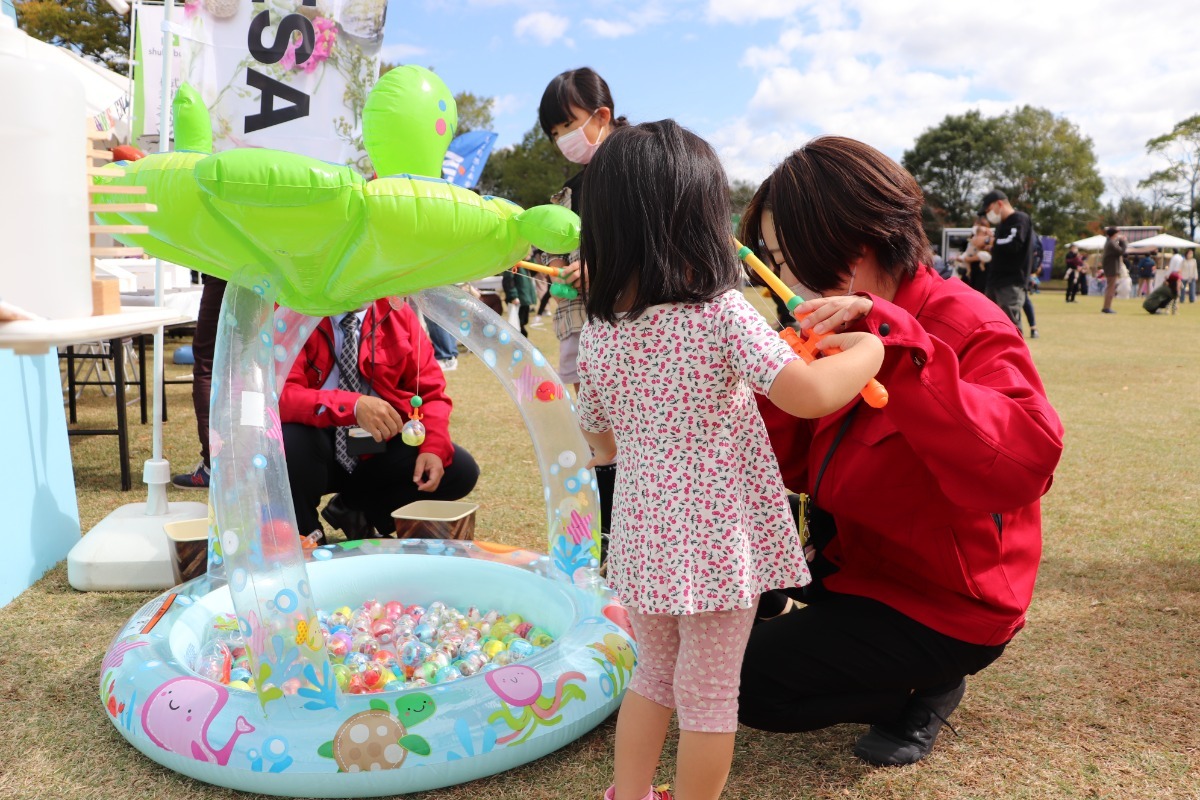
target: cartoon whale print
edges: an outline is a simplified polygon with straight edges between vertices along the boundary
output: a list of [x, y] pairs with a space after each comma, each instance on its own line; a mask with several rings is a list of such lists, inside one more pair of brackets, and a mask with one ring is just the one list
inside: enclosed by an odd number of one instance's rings
[[158, 687], [145, 702], [141, 716], [142, 726], [151, 741], [167, 751], [191, 757], [196, 760], [226, 766], [236, 741], [243, 734], [256, 730], [242, 715], [237, 718], [233, 734], [220, 750], [214, 749], [207, 739], [209, 726], [228, 700], [228, 692], [225, 687], [187, 676], [172, 679]]

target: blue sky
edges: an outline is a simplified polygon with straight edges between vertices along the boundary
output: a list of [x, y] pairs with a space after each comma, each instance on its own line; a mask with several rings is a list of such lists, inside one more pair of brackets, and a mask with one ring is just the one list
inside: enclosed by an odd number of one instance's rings
[[635, 122], [673, 117], [714, 143], [732, 177], [758, 181], [789, 151], [821, 132], [861, 138], [898, 158], [920, 132], [950, 114], [976, 108], [993, 115], [1025, 103], [1046, 107], [1074, 122], [1093, 142], [1110, 192], [1142, 177], [1159, 165], [1144, 153], [1145, 141], [1200, 110], [1200, 17], [1195, 0], [1024, 0], [971, 4], [949, 0], [641, 0], [390, 0], [384, 51], [387, 60], [433, 66], [452, 89], [493, 97], [499, 146], [512, 144], [535, 123], [537, 103], [548, 80], [563, 69], [591, 65], [610, 82], [617, 110]]

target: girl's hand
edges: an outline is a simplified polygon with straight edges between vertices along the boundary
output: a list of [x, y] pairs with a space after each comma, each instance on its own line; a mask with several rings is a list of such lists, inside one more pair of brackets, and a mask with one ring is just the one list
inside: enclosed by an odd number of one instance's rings
[[613, 464], [616, 460], [617, 456], [617, 451], [613, 450], [608, 453], [595, 452], [590, 460], [585, 466], [586, 469], [591, 469], [595, 467]]
[[581, 270], [583, 265], [581, 261], [577, 261], [563, 267], [563, 273], [562, 280], [577, 289], [582, 287], [586, 287], [587, 283], [586, 273]]
[[872, 348], [878, 348], [881, 359], [884, 347], [881, 340], [873, 334], [868, 332], [848, 332], [826, 336], [816, 343], [816, 347], [823, 352], [832, 351], [846, 352], [857, 346], [866, 346]]
[[810, 329], [817, 334], [824, 334], [836, 330], [844, 330], [852, 321], [865, 317], [873, 309], [873, 302], [869, 296], [852, 295], [818, 298], [807, 301], [797, 309], [806, 313], [799, 321], [800, 329], [806, 331]]

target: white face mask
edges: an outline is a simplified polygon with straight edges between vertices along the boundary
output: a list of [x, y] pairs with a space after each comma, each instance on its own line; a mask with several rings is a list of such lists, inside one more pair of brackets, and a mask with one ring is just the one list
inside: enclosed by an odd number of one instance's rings
[[584, 130], [598, 111], [593, 113], [582, 125], [575, 129], [558, 137], [556, 143], [563, 155], [573, 163], [584, 165], [588, 164], [603, 139], [603, 134], [595, 144], [587, 139]]
[[996, 226], [1003, 220], [999, 212], [990, 210], [986, 213], [986, 218], [991, 225]]

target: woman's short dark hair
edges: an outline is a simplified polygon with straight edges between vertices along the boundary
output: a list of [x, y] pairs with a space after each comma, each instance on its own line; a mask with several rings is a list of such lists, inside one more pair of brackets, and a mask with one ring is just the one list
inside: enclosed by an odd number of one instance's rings
[[555, 126], [572, 121], [571, 106], [582, 109], [590, 113], [606, 106], [614, 115], [612, 127], [621, 127], [628, 123], [624, 116], [616, 117], [613, 100], [607, 82], [591, 68], [583, 67], [563, 72], [552, 79], [543, 93], [538, 112], [540, 125], [548, 138]]
[[742, 219], [743, 242], [762, 247], [762, 213], [771, 211], [782, 254], [793, 273], [811, 290], [822, 292], [840, 287], [850, 264], [867, 247], [873, 251], [882, 269], [896, 281], [916, 273], [918, 265], [931, 263], [931, 250], [922, 225], [923, 194], [914, 178], [897, 163], [871, 146], [845, 137], [825, 136], [814, 139], [786, 158], [757, 190]]
[[726, 175], [715, 152], [704, 140], [669, 119], [615, 130], [600, 146], [587, 169], [583, 183], [581, 256], [590, 277], [585, 300], [589, 317], [615, 323], [619, 304], [628, 318], [636, 318], [650, 306], [667, 302], [705, 303], [740, 285], [742, 274], [731, 239], [731, 216]]

